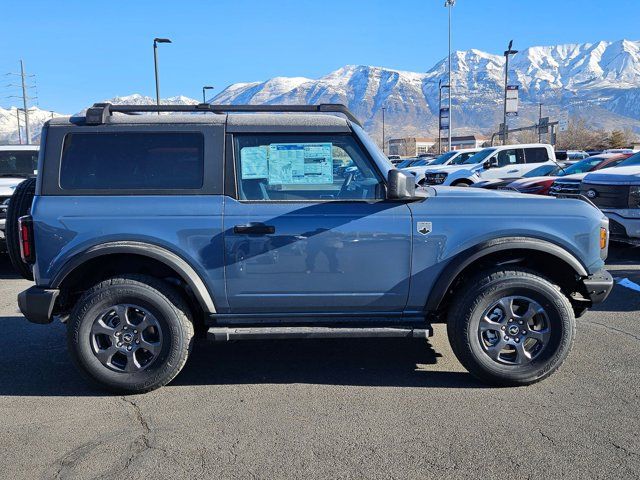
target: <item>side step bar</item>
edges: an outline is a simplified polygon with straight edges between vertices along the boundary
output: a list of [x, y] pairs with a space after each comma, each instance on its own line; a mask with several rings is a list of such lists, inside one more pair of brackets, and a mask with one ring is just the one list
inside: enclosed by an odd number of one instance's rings
[[299, 327], [209, 327], [207, 334], [207, 339], [213, 341], [247, 340], [252, 339], [307, 339], [330, 338], [368, 338], [375, 337], [398, 338], [427, 338], [433, 335], [432, 327], [423, 328], [401, 327], [375, 327], [371, 328], [359, 327], [309, 327], [301, 326]]

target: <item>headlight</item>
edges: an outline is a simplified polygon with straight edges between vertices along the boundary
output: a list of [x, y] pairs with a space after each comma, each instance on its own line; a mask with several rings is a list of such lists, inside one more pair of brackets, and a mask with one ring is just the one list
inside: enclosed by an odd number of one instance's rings
[[425, 177], [426, 183], [431, 184], [440, 184], [444, 183], [448, 175], [447, 173], [432, 173], [425, 175]]
[[630, 188], [628, 201], [629, 205], [629, 208], [640, 208], [640, 186], [631, 186]]

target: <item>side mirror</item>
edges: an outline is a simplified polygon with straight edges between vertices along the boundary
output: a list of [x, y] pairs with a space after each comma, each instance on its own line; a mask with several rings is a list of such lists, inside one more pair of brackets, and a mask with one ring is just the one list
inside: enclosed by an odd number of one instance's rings
[[397, 200], [408, 200], [416, 198], [415, 177], [400, 170], [396, 169], [393, 169], [388, 171], [388, 186], [387, 195], [388, 199]]
[[498, 167], [498, 161], [497, 157], [491, 157], [491, 158], [485, 161], [483, 165], [483, 166], [485, 169], [496, 168]]

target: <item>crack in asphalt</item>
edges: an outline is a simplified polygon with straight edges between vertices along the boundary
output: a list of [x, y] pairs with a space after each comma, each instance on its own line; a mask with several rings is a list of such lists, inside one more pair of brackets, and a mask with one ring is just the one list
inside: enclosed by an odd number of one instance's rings
[[638, 341], [640, 341], [640, 336], [635, 335], [631, 333], [615, 327], [590, 320], [584, 320], [584, 323], [600, 326], [604, 328], [624, 335], [632, 338]]

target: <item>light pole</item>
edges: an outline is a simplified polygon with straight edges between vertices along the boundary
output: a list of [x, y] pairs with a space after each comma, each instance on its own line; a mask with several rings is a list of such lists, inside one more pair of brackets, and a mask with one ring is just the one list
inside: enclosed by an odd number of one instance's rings
[[[159, 108], [160, 104], [159, 81], [158, 71], [157, 50], [157, 43], [172, 43], [170, 39], [166, 38], [154, 38], [153, 44], [154, 60], [155, 79], [156, 95], [156, 103]], [[158, 116], [160, 113], [158, 110]]]
[[504, 94], [504, 99], [503, 122], [503, 145], [507, 144], [508, 137], [507, 116], [507, 97], [508, 75], [508, 71], [509, 59], [510, 55], [515, 55], [518, 51], [512, 49], [513, 40], [511, 40], [508, 45], [508, 49], [504, 52], [505, 60], [505, 71]]
[[203, 103], [206, 103], [206, 96], [205, 91], [207, 90], [211, 90], [215, 88], [212, 86], [204, 86], [202, 87]]
[[387, 154], [386, 153], [385, 148], [385, 113], [386, 107], [382, 107], [382, 147], [383, 153]]
[[452, 8], [455, 4], [455, 0], [445, 0], [445, 7], [448, 7], [448, 43], [449, 47], [448, 64], [448, 91], [449, 117], [448, 140], [448, 150], [451, 151], [452, 131], [452, 83], [451, 60], [451, 12]]
[[[439, 98], [438, 107], [438, 153], [440, 154], [442, 153], [441, 144], [441, 114], [442, 106], [441, 108], [442, 90], [444, 88], [449, 88], [448, 84], [442, 85], [442, 81], [441, 78], [438, 82]], [[449, 119], [451, 114], [449, 110]]]

